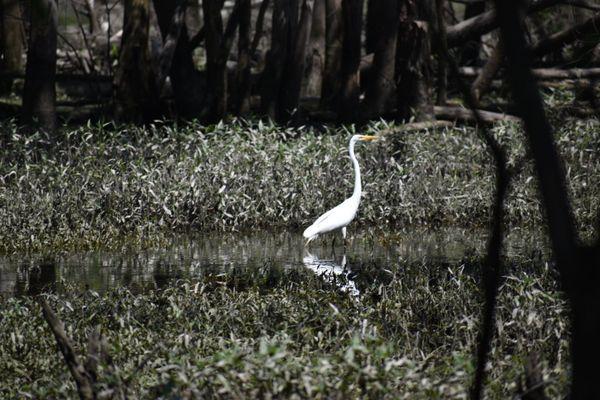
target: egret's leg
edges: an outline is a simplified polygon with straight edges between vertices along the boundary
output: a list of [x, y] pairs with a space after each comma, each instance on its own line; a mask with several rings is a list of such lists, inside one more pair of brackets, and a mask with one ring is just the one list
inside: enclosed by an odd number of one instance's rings
[[347, 238], [346, 240], [347, 234], [347, 228], [345, 227], [342, 228], [342, 232], [344, 243], [344, 248], [346, 248], [347, 242]]

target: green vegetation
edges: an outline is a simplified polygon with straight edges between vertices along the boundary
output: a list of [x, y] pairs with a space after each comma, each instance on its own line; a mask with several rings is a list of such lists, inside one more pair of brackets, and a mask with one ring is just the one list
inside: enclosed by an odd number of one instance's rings
[[[78, 290], [65, 283], [57, 295], [47, 295], [49, 303], [63, 321], [80, 354], [85, 354], [87, 337], [97, 328], [106, 339], [107, 355], [99, 369], [98, 392], [107, 398], [121, 390], [133, 398], [291, 398], [295, 395], [304, 398], [464, 398], [473, 370], [473, 354], [477, 338], [481, 295], [476, 277], [481, 264], [467, 260], [443, 265], [424, 262], [390, 265], [389, 272], [364, 266], [355, 280], [362, 293], [358, 299], [348, 296], [305, 269], [285, 268], [268, 263], [259, 270], [239, 268], [222, 275], [207, 274], [199, 281], [180, 281], [166, 289], [137, 294], [124, 289], [115, 289], [103, 294]], [[554, 399], [567, 393], [568, 330], [566, 308], [552, 272], [545, 263], [511, 259], [508, 264], [515, 264], [501, 289], [488, 387], [489, 398], [512, 398], [523, 372], [524, 359], [533, 352], [540, 355], [547, 393]], [[75, 398], [76, 388], [35, 299], [28, 297], [0, 301], [0, 397]]]
[[[315, 131], [310, 128], [284, 128], [272, 125], [239, 121], [231, 124], [205, 127], [193, 124], [178, 126], [158, 123], [148, 127], [87, 126], [63, 132], [57, 137], [19, 134], [16, 125], [7, 122], [1, 127], [0, 152], [0, 252], [90, 248], [148, 241], [156, 245], [162, 235], [189, 231], [240, 230], [258, 227], [283, 227], [299, 229], [318, 215], [350, 194], [353, 176], [347, 156], [347, 140], [353, 129]], [[451, 129], [388, 134], [378, 143], [358, 146], [357, 152], [362, 168], [365, 194], [355, 226], [378, 226], [384, 228], [412, 225], [481, 227], [487, 225], [493, 185], [492, 164], [483, 142], [471, 128], [456, 127]], [[565, 159], [578, 222], [585, 227], [592, 225], [599, 198], [600, 159], [597, 152], [600, 136], [598, 120], [568, 121], [558, 129], [558, 141]], [[508, 205], [508, 221], [513, 224], [536, 226], [541, 220], [531, 165], [526, 165], [515, 181]], [[494, 127], [494, 134], [511, 149], [510, 163], [515, 164], [525, 153], [521, 131], [516, 125], [502, 124]], [[381, 122], [360, 132], [376, 133], [389, 127]]]

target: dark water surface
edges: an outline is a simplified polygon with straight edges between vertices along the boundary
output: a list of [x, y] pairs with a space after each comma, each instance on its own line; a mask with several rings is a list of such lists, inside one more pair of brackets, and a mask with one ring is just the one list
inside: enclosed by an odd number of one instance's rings
[[[300, 232], [272, 232], [262, 231], [250, 234], [213, 234], [206, 236], [182, 236], [174, 238], [161, 248], [115, 252], [102, 251], [62, 254], [52, 257], [20, 256], [0, 257], [0, 296], [5, 297], [36, 294], [46, 290], [55, 290], [57, 281], [63, 281], [101, 292], [109, 288], [124, 285], [136, 290], [150, 290], [168, 285], [176, 279], [199, 277], [207, 273], [229, 272], [242, 267], [248, 271], [267, 265], [274, 265], [286, 268], [307, 268], [327, 280], [337, 281], [336, 276], [344, 275], [339, 284], [341, 289], [352, 295], [360, 294], [352, 274], [364, 266], [386, 273], [404, 263], [424, 262], [445, 264], [458, 261], [465, 257], [483, 254], [487, 232], [444, 229], [435, 231], [415, 230], [384, 234], [367, 231], [356, 233], [344, 252], [340, 236], [336, 241], [336, 246], [332, 250], [331, 241], [333, 236], [311, 243], [310, 249], [306, 249]], [[533, 254], [542, 253], [541, 235], [525, 231], [512, 231], [506, 241], [506, 253], [511, 256], [529, 257]]]

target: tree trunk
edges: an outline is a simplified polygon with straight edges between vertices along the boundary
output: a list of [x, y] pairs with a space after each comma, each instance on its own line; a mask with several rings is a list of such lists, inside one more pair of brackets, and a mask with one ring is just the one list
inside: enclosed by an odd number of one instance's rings
[[293, 116], [298, 106], [304, 73], [306, 49], [311, 28], [311, 22], [313, 11], [313, 0], [304, 0], [299, 22], [293, 34], [294, 38], [292, 47], [286, 60], [283, 80], [279, 98], [280, 104], [280, 112], [279, 119], [287, 120]]
[[223, 0], [216, 0], [212, 1], [203, 1], [204, 20], [206, 31], [206, 73], [208, 98], [207, 105], [207, 112], [206, 117], [209, 122], [216, 122], [224, 117], [227, 109], [227, 81], [226, 58], [222, 58], [223, 32], [223, 23], [221, 15], [221, 11], [223, 4]]
[[94, 0], [85, 0], [84, 2], [85, 8], [88, 14], [89, 24], [90, 24], [89, 31], [94, 37], [99, 34], [101, 30], [99, 24], [97, 14], [95, 10], [94, 4]]
[[481, 97], [486, 93], [490, 86], [494, 77], [499, 69], [503, 58], [503, 48], [502, 41], [498, 39], [496, 46], [479, 74], [471, 86], [471, 92], [475, 101], [479, 104]]
[[291, 33], [295, 22], [294, 6], [297, 8], [297, 0], [275, 0], [273, 10], [272, 19], [272, 28], [271, 47], [267, 55], [266, 66], [263, 72], [261, 82], [262, 86], [261, 97], [261, 112], [266, 115], [275, 120], [279, 117], [278, 107], [278, 103], [286, 59], [290, 50]]
[[437, 31], [436, 33], [437, 39], [438, 68], [437, 73], [437, 93], [436, 104], [442, 106], [446, 104], [447, 100], [447, 64], [446, 55], [448, 52], [445, 17], [446, 1], [444, 0], [435, 0], [436, 6], [435, 10]]
[[[21, 16], [21, 8], [18, 0], [0, 0], [0, 73], [4, 74], [21, 73], [21, 58], [23, 50], [23, 34]], [[12, 89], [12, 78], [3, 78], [0, 82], [0, 94], [10, 93]]]
[[378, 0], [368, 0], [367, 5], [367, 11], [365, 33], [365, 50], [367, 55], [375, 52], [378, 46], [379, 42], [386, 30], [381, 18], [386, 16], [386, 1]]
[[[260, 41], [264, 33], [264, 19], [271, 0], [263, 0], [260, 7], [256, 21], [255, 31], [250, 51], [251, 57], [255, 57], [258, 55], [256, 52]], [[259, 65], [263, 65], [264, 59], [261, 54], [260, 60], [258, 63]]]
[[565, 172], [553, 139], [553, 130], [546, 118], [542, 100], [531, 72], [531, 53], [527, 46], [523, 28], [519, 22], [517, 9], [518, 1], [495, 0], [495, 4], [507, 61], [507, 70], [514, 98], [522, 116], [527, 137], [530, 153], [534, 161], [538, 177], [538, 185], [545, 210], [554, 255], [563, 287], [570, 301], [572, 329], [571, 345], [572, 363], [572, 381], [570, 397], [574, 399], [595, 399], [600, 398], [597, 363], [600, 358], [600, 296], [597, 291], [600, 284], [600, 258], [598, 241], [593, 247], [582, 247], [578, 245], [579, 240], [565, 181]]
[[235, 111], [237, 115], [242, 115], [247, 114], [250, 110], [251, 75], [250, 58], [250, 38], [251, 16], [252, 9], [251, 6], [251, 0], [241, 0], [240, 17], [238, 37], [238, 59], [236, 75], [236, 86]]
[[[461, 50], [460, 65], [477, 65], [479, 60], [479, 56], [481, 49], [481, 38], [467, 40], [463, 45]], [[484, 13], [485, 11], [485, 1], [480, 1], [482, 2], [468, 3], [465, 7], [464, 21]]]
[[158, 93], [155, 74], [151, 67], [149, 49], [148, 50], [149, 36], [150, 0], [125, 0], [124, 7], [124, 25], [119, 58], [119, 67], [115, 76], [116, 95], [115, 110], [117, 119], [135, 122], [147, 122], [159, 116]]
[[36, 123], [45, 130], [52, 131], [56, 128], [56, 94], [55, 87], [56, 65], [57, 33], [57, 6], [55, 0], [34, 0], [31, 5], [30, 14], [31, 22], [29, 46], [27, 56], [26, 74], [23, 95], [23, 116], [26, 123]]
[[339, 118], [344, 121], [355, 121], [358, 115], [359, 105], [360, 87], [359, 70], [361, 58], [361, 44], [362, 22], [363, 0], [342, 0], [343, 26], [344, 24], [343, 35], [342, 64], [341, 71], [341, 84], [339, 100], [338, 113]]
[[410, 119], [413, 109], [417, 120], [428, 120], [433, 118], [433, 107], [431, 99], [430, 45], [428, 23], [417, 20], [418, 11], [416, 0], [402, 0], [400, 8], [400, 26], [398, 36], [398, 47], [396, 53], [397, 109], [399, 119]]
[[[168, 72], [174, 97], [175, 107], [178, 117], [191, 118], [199, 117], [205, 100], [205, 81], [195, 67], [192, 56], [193, 48], [188, 34], [188, 30], [184, 21], [175, 45], [175, 49]], [[153, 0], [162, 37], [166, 47], [170, 31], [173, 27], [175, 13], [178, 5], [184, 1], [179, 2], [171, 0]]]
[[[378, 22], [377, 34], [373, 44], [374, 56], [373, 65], [370, 71], [370, 76], [369, 83], [366, 87], [365, 98], [363, 106], [363, 119], [369, 119], [374, 118], [384, 113], [390, 96], [393, 92], [395, 88], [394, 80], [399, 18], [399, 0], [387, 0], [385, 1], [377, 0], [378, 7], [370, 7], [368, 12], [373, 13], [378, 10], [380, 15], [372, 15], [368, 18]], [[374, 2], [376, 0], [371, 0], [370, 4]]]
[[315, 0], [314, 4], [310, 37], [307, 51], [305, 77], [302, 93], [302, 97], [320, 97], [323, 80], [323, 74], [325, 62], [325, 44], [326, 22], [326, 0]]
[[321, 100], [321, 107], [328, 109], [333, 108], [340, 90], [341, 84], [340, 74], [342, 62], [343, 25], [342, 8], [342, 0], [325, 0], [326, 10], [326, 31], [325, 54], [325, 64], [322, 83]]

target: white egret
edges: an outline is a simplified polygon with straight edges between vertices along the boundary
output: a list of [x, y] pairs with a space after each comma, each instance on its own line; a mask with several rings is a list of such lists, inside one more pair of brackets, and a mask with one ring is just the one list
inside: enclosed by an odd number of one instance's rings
[[337, 206], [322, 215], [310, 226], [303, 232], [303, 236], [307, 239], [306, 246], [321, 234], [333, 231], [341, 228], [342, 233], [344, 240], [344, 246], [346, 243], [346, 236], [347, 232], [346, 228], [354, 218], [359, 206], [362, 192], [360, 168], [354, 153], [354, 147], [356, 142], [361, 141], [370, 141], [375, 140], [378, 136], [364, 135], [355, 135], [350, 139], [349, 146], [349, 154], [354, 168], [355, 180], [353, 195]]

